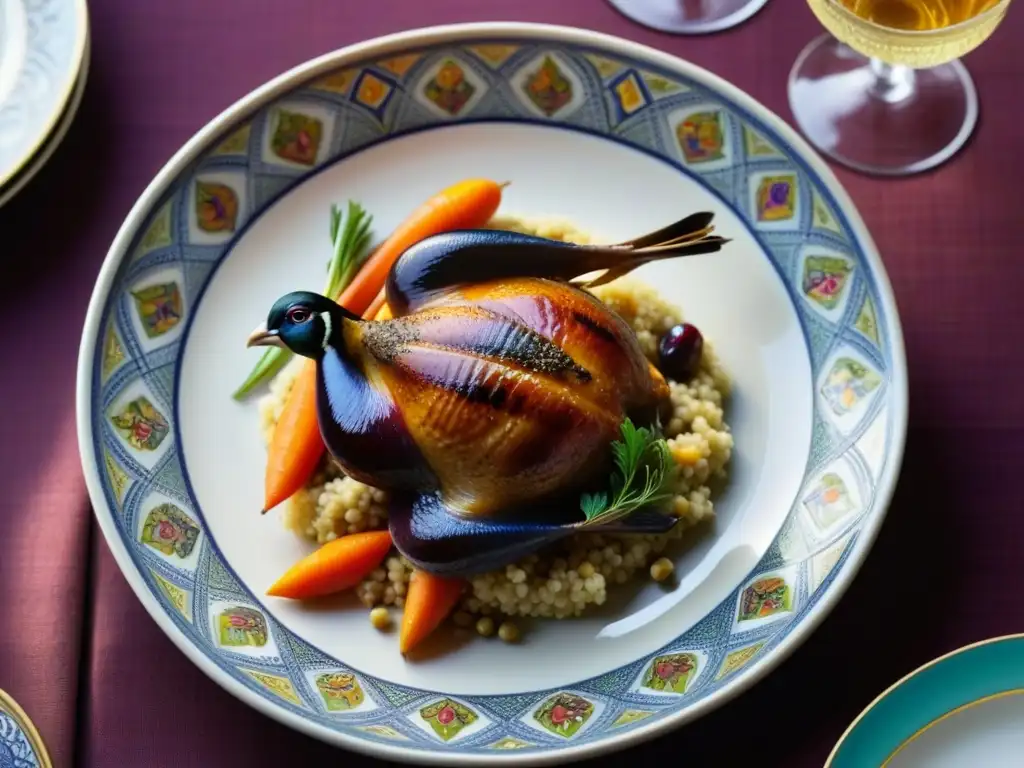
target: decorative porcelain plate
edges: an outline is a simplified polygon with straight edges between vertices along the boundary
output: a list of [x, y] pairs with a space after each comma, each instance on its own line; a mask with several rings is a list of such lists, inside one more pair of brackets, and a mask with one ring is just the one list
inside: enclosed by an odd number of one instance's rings
[[0, 189], [25, 165], [52, 135], [73, 94], [85, 53], [88, 25], [86, 0], [5, 0], [0, 6]]
[[26, 186], [43, 168], [60, 145], [69, 131], [80, 106], [88, 78], [90, 59], [90, 38], [87, 31], [86, 46], [78, 76], [68, 102], [46, 141], [19, 171], [7, 180], [6, 184], [0, 186], [0, 206], [4, 205]]
[[0, 689], [0, 768], [52, 768], [51, 760], [44, 744], [35, 726], [18, 703], [5, 692]]
[[[896, 308], [880, 258], [855, 208], [825, 164], [781, 120], [724, 80], [677, 58], [619, 39], [575, 29], [523, 24], [473, 24], [413, 31], [357, 45], [307, 63], [263, 86], [213, 120], [171, 159], [142, 196], [117, 236], [97, 282], [84, 329], [78, 380], [78, 424], [84, 469], [99, 523], [122, 570], [151, 615], [190, 659], [232, 694], [283, 723], [332, 743], [391, 759], [449, 765], [495, 762], [554, 763], [623, 747], [692, 721], [760, 680], [802, 642], [847, 589], [881, 526], [901, 462], [907, 415], [906, 365]], [[468, 175], [509, 181], [499, 213], [562, 218], [611, 240], [628, 239], [697, 210], [714, 210], [717, 232], [733, 240], [720, 254], [644, 265], [636, 274], [684, 310], [713, 341], [734, 386], [727, 412], [735, 443], [728, 486], [717, 501], [713, 531], [677, 556], [674, 588], [642, 583], [627, 599], [576, 620], [538, 622], [520, 645], [481, 640], [427, 659], [405, 661], [392, 637], [383, 641], [361, 610], [317, 609], [265, 597], [271, 582], [309, 549], [273, 514], [261, 516], [265, 455], [255, 402], [236, 403], [229, 397], [255, 361], [244, 340], [281, 292], [323, 286], [329, 206], [354, 198], [373, 214], [375, 231], [387, 233], [427, 196]], [[182, 547], [160, 546], [148, 532], [154, 514], [170, 514], [189, 531]], [[459, 728], [434, 728], [439, 705], [459, 713]], [[569, 701], [576, 715], [571, 728], [557, 727], [552, 712]], [[278, 138], [297, 123], [305, 127], [302, 145]], [[687, 671], [666, 685], [657, 670], [683, 666]], [[220, 202], [211, 221], [207, 203], [211, 193]], [[224, 623], [245, 625], [247, 632], [223, 632]]]
[[911, 673], [884, 692], [862, 712], [839, 741], [825, 768], [859, 768], [863, 766], [881, 766], [885, 768], [960, 768], [964, 766], [983, 766], [987, 768], [1015, 768], [1021, 764], [1024, 743], [1024, 634], [995, 638], [964, 647], [930, 662]]

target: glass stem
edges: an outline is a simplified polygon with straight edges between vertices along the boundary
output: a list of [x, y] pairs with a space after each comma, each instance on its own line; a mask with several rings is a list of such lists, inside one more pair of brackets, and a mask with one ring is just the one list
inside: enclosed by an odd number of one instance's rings
[[892, 65], [875, 58], [870, 58], [870, 67], [875, 79], [870, 91], [872, 96], [890, 104], [896, 104], [909, 98], [915, 92], [915, 74], [912, 68], [900, 65]]

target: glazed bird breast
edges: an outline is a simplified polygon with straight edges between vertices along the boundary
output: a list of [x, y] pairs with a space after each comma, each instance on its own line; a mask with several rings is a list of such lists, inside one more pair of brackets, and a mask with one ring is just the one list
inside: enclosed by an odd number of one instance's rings
[[669, 401], [667, 383], [645, 357], [634, 332], [622, 318], [590, 294], [567, 283], [537, 278], [521, 278], [470, 285], [451, 291], [412, 314], [387, 321], [360, 323], [358, 343], [367, 377], [389, 393], [452, 511], [465, 515], [491, 515], [605, 478], [610, 468], [610, 442], [616, 439], [625, 415], [647, 425], [664, 412]]

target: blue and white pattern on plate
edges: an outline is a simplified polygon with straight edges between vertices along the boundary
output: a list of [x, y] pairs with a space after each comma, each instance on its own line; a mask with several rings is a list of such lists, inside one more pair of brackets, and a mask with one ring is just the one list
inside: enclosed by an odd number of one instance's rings
[[[411, 50], [382, 61], [363, 61], [289, 91], [227, 131], [175, 182], [138, 233], [114, 281], [92, 361], [91, 427], [107, 504], [135, 568], [180, 632], [211, 663], [275, 707], [350, 737], [423, 751], [470, 753], [553, 751], [602, 740], [649, 725], [702, 701], [773, 654], [831, 589], [868, 521], [881, 516], [878, 485], [890, 468], [895, 420], [888, 396], [894, 364], [887, 300], [881, 295], [859, 240], [826, 185], [773, 128], [695, 80], [598, 50], [523, 38], [480, 40], [468, 44]], [[220, 560], [206, 535], [203, 515], [185, 482], [175, 432], [175, 385], [181, 333], [193, 303], [242, 224], [323, 165], [396, 136], [452, 122], [535, 121], [607, 136], [661, 158], [703, 179], [749, 223], [783, 275], [807, 332], [815, 384], [813, 446], [803, 488], [784, 527], [749, 579], [686, 633], [644, 659], [564, 688], [507, 696], [454, 696], [394, 684], [345, 667], [280, 626]], [[187, 534], [177, 550], [142, 532], [168, 520]]]
[[82, 59], [87, 33], [87, 17], [85, 0], [11, 0], [0, 3], [0, 187], [27, 162], [55, 125], [72, 93]]
[[33, 725], [19, 705], [5, 693], [0, 690], [0, 768], [50, 768], [51, 764], [47, 751]]

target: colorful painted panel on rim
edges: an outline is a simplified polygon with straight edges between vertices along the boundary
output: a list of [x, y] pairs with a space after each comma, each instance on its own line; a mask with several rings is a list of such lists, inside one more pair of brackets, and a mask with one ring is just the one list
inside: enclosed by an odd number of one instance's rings
[[533, 714], [533, 719], [549, 732], [566, 739], [571, 738], [587, 724], [594, 712], [594, 704], [582, 696], [571, 693], [560, 693], [545, 701]]

